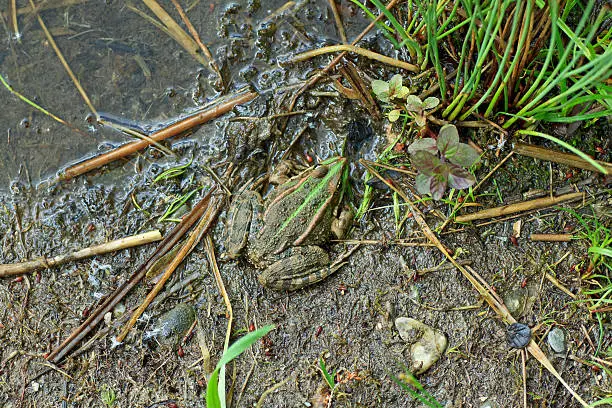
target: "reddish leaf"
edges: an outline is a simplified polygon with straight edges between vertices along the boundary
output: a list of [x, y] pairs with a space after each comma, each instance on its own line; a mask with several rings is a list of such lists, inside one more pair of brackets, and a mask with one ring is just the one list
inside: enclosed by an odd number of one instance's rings
[[438, 149], [442, 155], [450, 159], [457, 151], [457, 147], [459, 143], [459, 137], [457, 129], [454, 125], [445, 125], [440, 129], [439, 136], [437, 140], [437, 145]]
[[430, 190], [431, 176], [427, 176], [421, 173], [420, 173], [416, 176], [415, 181], [415, 186], [417, 191], [421, 194], [430, 194]]
[[469, 187], [475, 183], [475, 179], [473, 175], [467, 170], [461, 167], [455, 165], [449, 164], [448, 167], [449, 172], [448, 177], [448, 183], [451, 188], [460, 189], [464, 189]]
[[419, 150], [411, 156], [411, 160], [414, 167], [422, 173], [428, 176], [434, 175], [434, 171], [440, 164], [440, 159], [436, 156], [428, 152], [423, 150]]
[[446, 156], [449, 161], [456, 165], [468, 168], [479, 161], [480, 161], [480, 156], [476, 150], [470, 146], [463, 143], [458, 143], [456, 152], [451, 156]]
[[421, 138], [423, 139], [418, 139], [413, 142], [408, 148], [408, 153], [413, 154], [419, 151], [426, 151], [434, 155], [438, 154], [438, 151], [435, 140], [431, 138]]

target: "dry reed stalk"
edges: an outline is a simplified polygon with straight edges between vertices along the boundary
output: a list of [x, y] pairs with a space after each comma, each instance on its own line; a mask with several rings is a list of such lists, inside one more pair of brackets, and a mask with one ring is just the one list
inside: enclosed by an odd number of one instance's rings
[[343, 44], [347, 44], [348, 42], [345, 31], [343, 26], [341, 17], [336, 5], [335, 0], [328, 0], [330, 7], [331, 8], [333, 13], [336, 26], [342, 42]]
[[195, 41], [185, 32], [157, 1], [153, 0], [142, 0], [145, 5], [155, 14], [167, 29], [167, 33], [201, 64], [209, 69], [211, 69], [202, 55], [198, 52], [199, 48]]
[[294, 63], [304, 61], [320, 55], [338, 52], [352, 52], [370, 59], [378, 61], [384, 64], [414, 72], [419, 72], [420, 68], [416, 65], [412, 64], [379, 54], [363, 48], [345, 44], [328, 46], [298, 54], [288, 60], [288, 63]]
[[[595, 167], [591, 163], [576, 155], [548, 149], [533, 145], [521, 143], [516, 143], [514, 149], [517, 154], [534, 158], [566, 165], [572, 167], [583, 169], [595, 172], [602, 172]], [[596, 161], [609, 172], [607, 173], [612, 175], [612, 164], [601, 161]]]
[[24, 274], [61, 265], [66, 263], [116, 251], [142, 245], [161, 240], [162, 238], [161, 233], [157, 230], [148, 232], [112, 241], [106, 243], [85, 248], [78, 251], [49, 258], [43, 257], [32, 260], [14, 264], [0, 264], [0, 278], [5, 277]]
[[223, 80], [218, 66], [207, 46], [202, 42], [198, 32], [192, 24], [182, 7], [178, 1], [179, 0], [171, 0], [182, 20], [187, 27], [191, 35], [204, 54], [208, 60], [209, 64], [211, 68], [217, 76], [219, 81], [220, 85], [223, 85]]
[[[37, 12], [36, 16], [41, 27], [46, 37], [56, 54], [58, 58], [70, 77], [80, 94], [83, 99], [88, 106], [91, 111], [97, 119], [98, 115], [97, 112], [90, 100], [87, 94], [74, 74], [64, 57], [61, 51], [57, 45], [53, 37], [47, 28], [45, 23]], [[31, 6], [34, 11], [36, 7], [32, 0], [29, 0]]]
[[536, 242], [536, 241], [541, 242], [570, 242], [574, 237], [570, 234], [530, 234], [530, 240]]
[[61, 180], [68, 180], [100, 167], [118, 159], [131, 155], [151, 145], [152, 140], [158, 142], [173, 136], [218, 117], [234, 108], [236, 106], [250, 101], [255, 98], [258, 94], [253, 92], [248, 92], [239, 95], [211, 108], [193, 115], [185, 119], [170, 125], [169, 126], [150, 135], [148, 140], [141, 140], [125, 144], [111, 151], [87, 160], [67, 168], [59, 178]]
[[114, 308], [144, 277], [149, 269], [162, 257], [173, 248], [202, 215], [206, 210], [212, 195], [217, 189], [214, 188], [195, 205], [192, 211], [186, 216], [182, 220], [160, 243], [153, 254], [147, 259], [128, 280], [123, 283], [97, 307], [83, 323], [77, 328], [57, 347], [46, 357], [48, 361], [55, 363], [60, 361], [78, 345], [80, 341], [92, 331], [103, 319], [105, 314]]
[[199, 242], [201, 238], [212, 226], [221, 208], [221, 204], [222, 200], [217, 200], [214, 195], [212, 200], [208, 205], [199, 222], [189, 235], [186, 241], [174, 258], [167, 267], [164, 273], [139, 307], [135, 310], [119, 335], [115, 338], [116, 342], [122, 342], [136, 323], [138, 319], [162, 289], [166, 282], [172, 275], [185, 258]]
[[512, 214], [530, 210], [541, 209], [555, 205], [566, 201], [573, 200], [584, 197], [584, 193], [578, 192], [555, 197], [548, 197], [521, 202], [483, 210], [473, 213], [456, 217], [454, 221], [457, 223], [467, 222]]
[[76, 132], [86, 136], [90, 136], [88, 133], [84, 132], [73, 125], [52, 113], [48, 111], [39, 105], [27, 98], [23, 95], [12, 88], [0, 73], [0, 81], [12, 94], [16, 96], [24, 102], [28, 104], [39, 111], [55, 120], [63, 125], [68, 127]]

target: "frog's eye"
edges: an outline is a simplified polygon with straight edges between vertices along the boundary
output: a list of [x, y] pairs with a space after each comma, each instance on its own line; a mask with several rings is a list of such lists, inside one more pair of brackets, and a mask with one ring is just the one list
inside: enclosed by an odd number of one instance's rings
[[315, 178], [322, 178], [327, 174], [329, 170], [328, 166], [319, 166], [312, 171], [311, 176]]

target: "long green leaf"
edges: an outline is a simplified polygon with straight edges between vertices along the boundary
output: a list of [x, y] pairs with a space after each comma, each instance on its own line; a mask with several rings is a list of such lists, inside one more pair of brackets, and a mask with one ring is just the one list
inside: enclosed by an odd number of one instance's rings
[[263, 337], [276, 327], [274, 325], [268, 325], [249, 333], [245, 335], [233, 343], [226, 351], [221, 358], [217, 364], [216, 368], [218, 369], [223, 365], [227, 364], [237, 357], [247, 349], [258, 340]]

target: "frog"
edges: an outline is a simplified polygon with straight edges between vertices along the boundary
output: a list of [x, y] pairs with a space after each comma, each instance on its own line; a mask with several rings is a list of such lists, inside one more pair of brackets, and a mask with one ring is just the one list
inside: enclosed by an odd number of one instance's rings
[[228, 219], [225, 259], [236, 259], [246, 254], [246, 259], [256, 268], [262, 271], [257, 278], [264, 287], [280, 291], [289, 291], [296, 290], [320, 281], [337, 271], [344, 264], [336, 262], [332, 263], [328, 252], [322, 248], [334, 236], [342, 236], [349, 227], [346, 222], [348, 210], [340, 208], [343, 181], [346, 175], [347, 165], [346, 157], [334, 157], [282, 183], [264, 200], [254, 190], [246, 190], [238, 194], [233, 201], [228, 212]]

